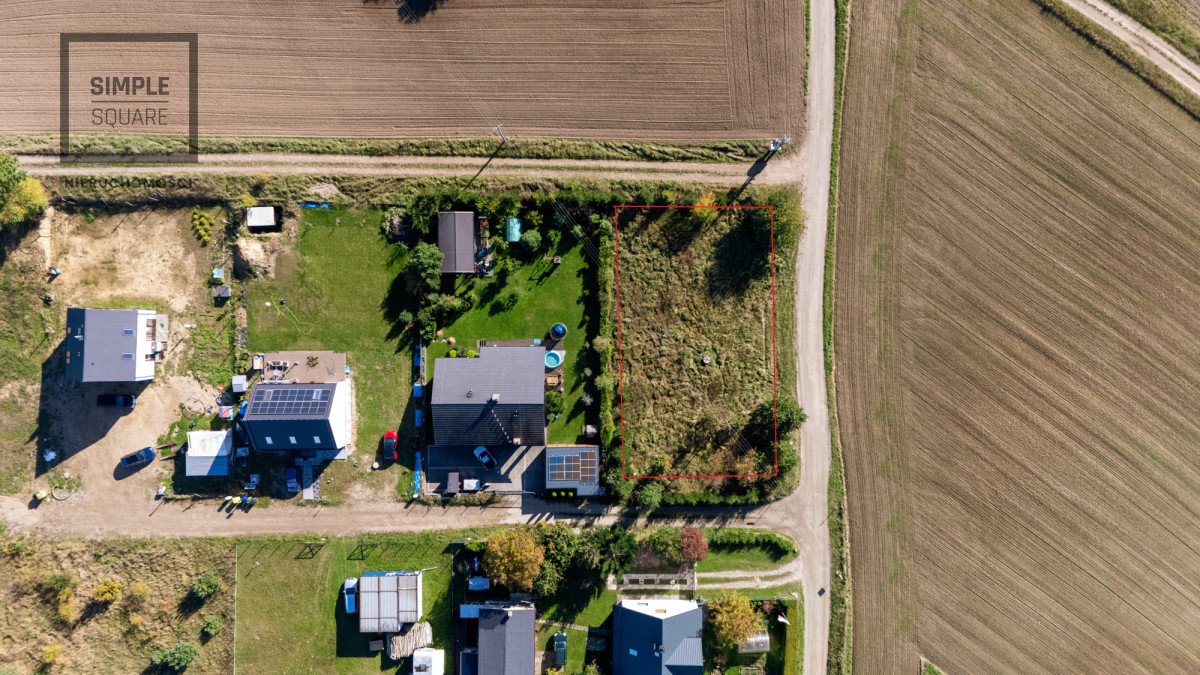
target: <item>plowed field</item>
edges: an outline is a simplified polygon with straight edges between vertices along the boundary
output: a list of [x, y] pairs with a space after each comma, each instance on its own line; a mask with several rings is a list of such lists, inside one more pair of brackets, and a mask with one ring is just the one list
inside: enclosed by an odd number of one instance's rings
[[[203, 3], [121, 0], [99, 4], [82, 0], [20, 0], [5, 2], [0, 35], [0, 132], [53, 131], [58, 128], [59, 32], [199, 32], [200, 136], [321, 136], [349, 137], [486, 136], [497, 123], [509, 134], [579, 138], [692, 139], [763, 138], [801, 131], [803, 115], [804, 4], [798, 0], [621, 0], [599, 3], [583, 0], [407, 0], [403, 3], [365, 0], [215, 0]], [[129, 55], [110, 62], [117, 72], [134, 63], [141, 65], [131, 45]]]
[[1200, 417], [1200, 198], [1200, 125], [1028, 1], [886, 2], [855, 5], [848, 67], [838, 231], [836, 324], [839, 424], [846, 462], [854, 583], [854, 665], [859, 673], [917, 673], [922, 654], [950, 673], [1200, 672]]

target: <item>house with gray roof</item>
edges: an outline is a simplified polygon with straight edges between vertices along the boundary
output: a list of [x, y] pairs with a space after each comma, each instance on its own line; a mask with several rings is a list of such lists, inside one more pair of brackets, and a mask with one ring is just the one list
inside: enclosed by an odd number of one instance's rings
[[460, 655], [460, 673], [473, 673], [477, 675], [497, 675], [530, 674], [535, 672], [535, 608], [531, 603], [491, 601], [482, 606], [479, 611], [477, 638], [477, 648], [464, 650]]
[[438, 246], [444, 256], [441, 269], [442, 274], [453, 273], [474, 273], [476, 248], [475, 213], [460, 211], [443, 211], [438, 213]]
[[483, 346], [477, 358], [440, 358], [435, 360], [431, 407], [435, 444], [443, 446], [476, 446], [545, 445], [545, 350], [540, 347]]
[[615, 606], [613, 616], [613, 675], [703, 675], [703, 645], [702, 641], [703, 619], [702, 610], [696, 602], [689, 600], [662, 598], [647, 599], [623, 599]]
[[78, 382], [138, 382], [154, 380], [156, 362], [164, 360], [167, 341], [168, 318], [152, 310], [67, 308], [67, 336], [64, 343], [66, 378]]

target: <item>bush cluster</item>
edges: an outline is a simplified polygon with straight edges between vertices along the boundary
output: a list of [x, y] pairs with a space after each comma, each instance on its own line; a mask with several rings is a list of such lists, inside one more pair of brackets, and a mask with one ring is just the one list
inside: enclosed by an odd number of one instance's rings
[[208, 215], [199, 209], [193, 209], [191, 213], [191, 226], [194, 234], [201, 244], [206, 246], [212, 243], [212, 221]]
[[795, 542], [786, 537], [768, 531], [731, 528], [712, 530], [707, 533], [707, 541], [709, 546], [730, 548], [743, 547], [757, 547], [774, 550], [780, 555], [795, 554], [798, 550]]

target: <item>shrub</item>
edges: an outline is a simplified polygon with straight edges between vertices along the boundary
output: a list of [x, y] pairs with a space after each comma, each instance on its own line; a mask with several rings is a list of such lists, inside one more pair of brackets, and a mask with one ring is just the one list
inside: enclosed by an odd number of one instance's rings
[[212, 227], [212, 222], [208, 215], [198, 209], [194, 209], [191, 213], [191, 221], [193, 232], [202, 245], [206, 246], [211, 243], [212, 239], [211, 235]]
[[243, 193], [240, 197], [240, 203], [243, 208], [249, 208], [257, 206], [258, 200], [254, 196], [249, 193]]
[[213, 616], [207, 618], [203, 624], [201, 630], [202, 636], [209, 640], [219, 634], [224, 627], [223, 622], [220, 617]]
[[541, 248], [542, 242], [542, 235], [536, 230], [531, 229], [524, 232], [521, 237], [521, 243], [527, 253], [532, 254], [536, 253]]
[[193, 596], [201, 600], [209, 598], [219, 590], [221, 585], [219, 578], [214, 571], [209, 570], [202, 573], [191, 584], [190, 591]]
[[706, 558], [708, 550], [708, 543], [703, 533], [698, 528], [692, 527], [685, 527], [680, 530], [680, 540], [684, 561], [690, 563], [700, 562]]
[[151, 656], [151, 665], [167, 668], [174, 671], [181, 671], [186, 669], [198, 654], [197, 648], [190, 643], [182, 642], [168, 649], [158, 649]]
[[708, 603], [709, 622], [713, 636], [718, 645], [728, 648], [738, 645], [756, 632], [761, 624], [760, 618], [751, 605], [749, 599], [742, 595], [727, 590], [719, 592], [717, 596]]
[[637, 506], [643, 509], [650, 510], [658, 508], [662, 502], [663, 494], [663, 488], [661, 484], [653, 481], [647, 481], [641, 485], [639, 489], [635, 492], [634, 499]]
[[126, 603], [131, 607], [138, 607], [143, 605], [149, 597], [150, 590], [148, 585], [144, 582], [139, 581], [132, 583], [126, 594]]
[[57, 597], [56, 616], [59, 621], [64, 624], [69, 624], [73, 622], [76, 614], [76, 601], [73, 587], [61, 591]]
[[595, 662], [589, 662], [582, 671], [582, 675], [601, 675], [601, 672], [598, 666]]
[[416, 245], [412, 250], [403, 272], [408, 290], [415, 295], [423, 296], [436, 289], [440, 282], [441, 267], [443, 262], [443, 255], [438, 246], [425, 242]]
[[545, 410], [547, 423], [554, 421], [563, 413], [565, 405], [562, 393], [555, 391], [547, 393], [545, 397]]
[[680, 530], [675, 528], [661, 528], [654, 531], [647, 539], [646, 544], [650, 551], [663, 563], [669, 565], [680, 565], [684, 560], [681, 539]]
[[771, 532], [738, 528], [723, 528], [708, 531], [707, 538], [709, 546], [730, 548], [745, 547], [759, 547], [773, 550], [781, 556], [798, 552], [796, 544], [790, 539]]
[[499, 584], [516, 591], [530, 591], [544, 561], [544, 550], [532, 533], [525, 529], [512, 529], [490, 537], [484, 555], [485, 566], [489, 573]]
[[40, 217], [48, 206], [48, 199], [44, 188], [38, 180], [32, 177], [26, 176], [20, 180], [9, 194], [0, 211], [0, 228], [9, 227], [33, 221]]
[[455, 358], [459, 355], [456, 349], [450, 349], [448, 352], [448, 357], [451, 358]]
[[402, 310], [397, 316], [397, 322], [402, 325], [406, 326], [410, 325], [413, 321], [414, 317], [412, 312], [408, 310]]
[[63, 651], [63, 647], [61, 643], [54, 641], [45, 646], [39, 659], [39, 663], [43, 668], [47, 668], [55, 663], [60, 657]]
[[120, 597], [122, 590], [122, 585], [116, 580], [109, 578], [103, 578], [95, 588], [92, 594], [92, 599], [97, 602], [102, 603], [110, 603], [116, 600]]

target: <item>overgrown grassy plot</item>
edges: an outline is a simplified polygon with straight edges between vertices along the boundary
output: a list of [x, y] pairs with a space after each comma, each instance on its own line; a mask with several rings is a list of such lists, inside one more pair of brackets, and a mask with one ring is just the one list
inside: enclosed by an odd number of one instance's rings
[[476, 349], [479, 339], [522, 339], [545, 338], [551, 325], [561, 322], [569, 328], [561, 348], [565, 350], [563, 413], [547, 425], [548, 441], [554, 443], [573, 443], [580, 439], [588, 403], [597, 397], [590, 383], [594, 361], [587, 346], [594, 329], [595, 308], [592, 297], [584, 293], [585, 286], [591, 285], [597, 261], [586, 254], [573, 235], [567, 233], [555, 247], [550, 245], [535, 253], [522, 253], [519, 244], [512, 244], [495, 254], [499, 263], [492, 277], [480, 278], [459, 276], [453, 280], [455, 296], [468, 299], [471, 308], [443, 329], [443, 338], [455, 338], [454, 346], [442, 341], [431, 343], [428, 352], [432, 377], [433, 359], [449, 355], [452, 350], [461, 357]]
[[355, 466], [350, 462], [333, 462], [325, 473], [335, 479], [331, 485], [322, 484], [322, 497], [339, 500], [350, 476], [379, 487], [389, 480], [411, 489], [411, 457], [401, 457], [400, 472], [370, 472], [368, 468], [374, 459], [379, 440], [387, 429], [400, 429], [402, 449], [410, 453], [413, 417], [407, 408], [411, 395], [411, 354], [400, 350], [399, 328], [387, 319], [386, 301], [404, 261], [400, 249], [384, 242], [378, 231], [380, 212], [370, 209], [354, 210], [305, 210], [302, 214], [298, 238], [293, 247], [281, 255], [275, 279], [249, 283], [249, 346], [252, 351], [319, 349], [347, 352], [352, 372], [358, 421]]
[[369, 570], [390, 571], [430, 569], [423, 574], [424, 619], [433, 626], [433, 647], [450, 651], [452, 611], [450, 589], [453, 541], [486, 535], [485, 530], [324, 540], [291, 538], [243, 540], [238, 543], [238, 592], [237, 603], [239, 630], [236, 656], [239, 673], [378, 673], [389, 663], [385, 657], [369, 651], [367, 641], [378, 637], [359, 633], [356, 617], [345, 614], [340, 593], [343, 580]]
[[[34, 432], [37, 425], [37, 396], [28, 392], [38, 384], [40, 376], [39, 363], [51, 345], [52, 333], [58, 330], [58, 312], [44, 309], [40, 297], [46, 287], [41, 276], [43, 271], [23, 249], [7, 254], [0, 252], [0, 324], [0, 494], [14, 494], [27, 483], [34, 465], [31, 457], [35, 445]], [[36, 237], [36, 232], [26, 236]]]
[[[770, 213], [765, 209], [727, 210], [657, 209], [621, 209], [618, 234], [619, 314], [623, 387], [624, 443], [627, 475], [684, 475], [773, 473], [774, 448], [749, 446], [741, 432], [753, 407], [773, 398], [774, 376]], [[702, 485], [690, 478], [688, 488]]]
[[[233, 667], [233, 614], [234, 596], [232, 543], [227, 540], [167, 540], [49, 541], [35, 537], [4, 536], [0, 529], [0, 546], [6, 572], [0, 576], [0, 591], [6, 599], [0, 614], [0, 672], [125, 673], [148, 672], [153, 653], [183, 643], [190, 643], [198, 652], [186, 672], [201, 674], [229, 673]], [[215, 574], [216, 590], [205, 599], [192, 596], [191, 585], [207, 571]], [[212, 630], [204, 634], [206, 622]]]

